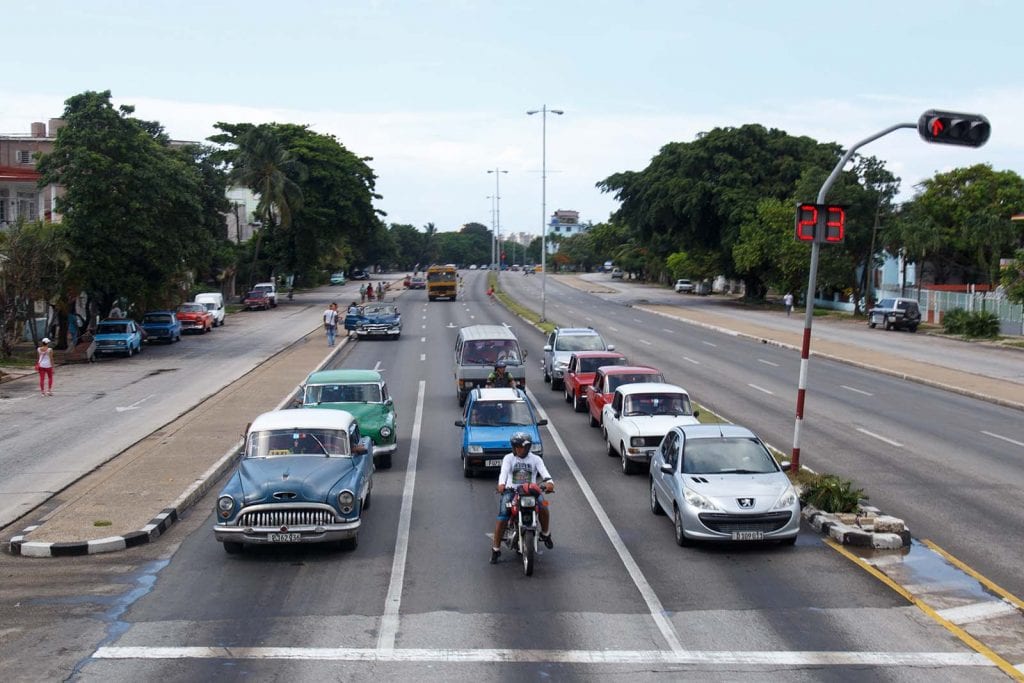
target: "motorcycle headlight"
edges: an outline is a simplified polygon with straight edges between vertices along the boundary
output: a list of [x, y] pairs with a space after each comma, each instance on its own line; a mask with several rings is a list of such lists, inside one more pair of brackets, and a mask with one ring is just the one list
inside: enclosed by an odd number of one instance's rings
[[340, 493], [339, 492], [338, 499], [339, 508], [343, 514], [350, 514], [354, 508], [355, 497], [353, 493], [347, 490]]
[[792, 508], [797, 502], [798, 497], [794, 488], [790, 484], [773, 506], [772, 510], [787, 509]]
[[536, 505], [536, 498], [531, 496], [525, 497], [520, 497], [520, 506], [524, 508], [534, 508]]
[[478, 445], [469, 445], [467, 448], [467, 452], [473, 454], [482, 454], [483, 450], [482, 446]]
[[391, 436], [393, 432], [391, 428], [387, 426], [383, 426], [380, 430], [380, 436], [383, 438], [387, 438]]
[[630, 438], [630, 445], [633, 447], [644, 447], [645, 443], [644, 437], [636, 436]]
[[684, 499], [689, 505], [698, 509], [712, 511], [719, 510], [718, 506], [708, 498], [688, 488], [683, 488]]

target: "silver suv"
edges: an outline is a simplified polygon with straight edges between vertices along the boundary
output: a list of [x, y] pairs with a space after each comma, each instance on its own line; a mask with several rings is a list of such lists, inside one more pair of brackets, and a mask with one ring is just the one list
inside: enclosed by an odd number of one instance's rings
[[868, 311], [868, 324], [872, 329], [881, 324], [885, 330], [895, 329], [907, 329], [912, 333], [916, 331], [921, 321], [921, 313], [918, 302], [914, 299], [900, 298], [885, 298], [878, 301], [876, 305]]
[[564, 375], [572, 353], [579, 351], [613, 351], [616, 346], [606, 344], [601, 335], [592, 328], [556, 328], [550, 335], [543, 349], [544, 353], [542, 363], [545, 382], [550, 382], [552, 391], [563, 387]]

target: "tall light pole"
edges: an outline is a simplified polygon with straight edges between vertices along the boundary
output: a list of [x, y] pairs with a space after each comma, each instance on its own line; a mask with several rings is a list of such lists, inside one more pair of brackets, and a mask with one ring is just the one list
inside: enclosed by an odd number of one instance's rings
[[542, 242], [541, 257], [542, 273], [541, 322], [546, 321], [546, 232], [547, 221], [546, 210], [546, 116], [548, 112], [559, 115], [563, 115], [565, 111], [554, 109], [548, 109], [545, 103], [540, 110], [527, 110], [528, 115], [542, 113]]
[[496, 185], [495, 202], [495, 237], [497, 244], [496, 254], [497, 258], [497, 277], [500, 278], [502, 257], [502, 247], [500, 237], [500, 175], [509, 171], [498, 168], [486, 170], [488, 174], [494, 173]]
[[490, 264], [493, 266], [495, 262], [495, 255], [497, 246], [495, 216], [495, 198], [494, 194], [486, 197], [491, 200], [491, 225], [492, 229], [491, 252]]

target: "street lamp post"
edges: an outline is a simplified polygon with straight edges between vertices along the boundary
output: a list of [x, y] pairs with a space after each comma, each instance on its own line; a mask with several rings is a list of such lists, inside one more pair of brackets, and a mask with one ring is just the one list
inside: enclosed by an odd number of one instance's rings
[[528, 115], [542, 113], [542, 238], [541, 261], [542, 271], [541, 322], [546, 321], [546, 232], [547, 221], [546, 210], [546, 116], [548, 112], [559, 115], [563, 115], [565, 111], [554, 109], [548, 109], [545, 103], [540, 110], [527, 110]]
[[503, 170], [499, 168], [487, 170], [488, 174], [494, 173], [496, 185], [494, 222], [496, 246], [497, 268], [497, 273], [496, 277], [500, 279], [502, 256], [502, 247], [500, 237], [500, 176], [502, 173], [507, 174], [508, 170]]
[[490, 265], [493, 267], [495, 261], [495, 257], [497, 246], [497, 235], [495, 221], [495, 195], [488, 195], [486, 198], [491, 200], [491, 226], [492, 230], [491, 251]]

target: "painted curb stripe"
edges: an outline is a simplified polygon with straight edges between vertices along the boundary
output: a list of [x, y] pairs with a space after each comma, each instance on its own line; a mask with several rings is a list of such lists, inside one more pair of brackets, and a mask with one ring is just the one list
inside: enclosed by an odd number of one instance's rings
[[982, 575], [929, 540], [922, 540], [923, 544], [940, 555], [949, 562], [962, 571], [981, 583], [987, 588], [1006, 600], [1012, 603], [1021, 609], [1024, 609], [1024, 601], [994, 583]]

